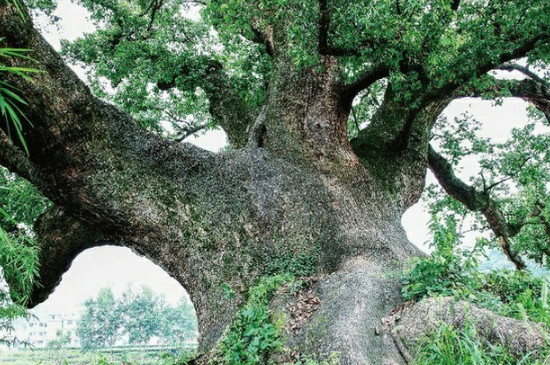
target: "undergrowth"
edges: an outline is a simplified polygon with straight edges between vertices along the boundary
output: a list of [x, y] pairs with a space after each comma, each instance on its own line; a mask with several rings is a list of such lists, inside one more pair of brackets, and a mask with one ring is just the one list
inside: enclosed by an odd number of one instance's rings
[[[450, 296], [471, 302], [480, 307], [487, 308], [498, 314], [512, 318], [542, 323], [550, 328], [550, 313], [549, 282], [547, 278], [535, 278], [527, 271], [513, 271], [502, 270], [485, 273], [479, 271], [477, 258], [480, 253], [476, 247], [470, 250], [459, 249], [461, 235], [456, 233], [456, 222], [449, 218], [443, 225], [434, 219], [431, 227], [434, 237], [433, 246], [434, 250], [429, 257], [416, 259], [402, 277], [402, 295], [404, 299], [418, 301], [427, 297], [442, 296]], [[524, 358], [518, 359], [509, 354], [501, 345], [490, 344], [478, 338], [473, 328], [469, 327], [461, 330], [443, 324], [432, 336], [426, 339], [418, 346], [414, 364], [474, 364], [478, 365], [505, 364], [522, 364], [535, 365], [547, 363], [537, 359], [535, 355], [545, 358], [539, 354], [526, 354]]]
[[214, 362], [229, 365], [244, 365], [267, 364], [269, 356], [282, 348], [283, 344], [281, 339], [282, 323], [278, 323], [278, 319], [272, 317], [269, 307], [269, 302], [277, 289], [283, 285], [291, 283], [295, 280], [292, 275], [276, 275], [264, 278], [256, 285], [249, 289], [246, 303], [235, 317], [220, 342], [216, 357]]
[[550, 306], [549, 283], [547, 278], [538, 278], [531, 275], [529, 271], [515, 271], [501, 270], [485, 273], [478, 271], [477, 248], [468, 251], [462, 250], [458, 247], [460, 242], [453, 221], [449, 220], [444, 224], [434, 224], [432, 228], [434, 235], [434, 250], [429, 257], [416, 259], [402, 277], [402, 295], [405, 300], [413, 300], [418, 301], [424, 298], [436, 296], [453, 296], [458, 299], [466, 300], [482, 307], [488, 308], [502, 315], [518, 319], [525, 319], [550, 325]]
[[[426, 365], [430, 364], [445, 365], [454, 365], [458, 364], [465, 365], [540, 365], [547, 364], [546, 360], [537, 359], [535, 354], [527, 354], [522, 358], [519, 359], [513, 356], [500, 344], [491, 344], [478, 338], [474, 328], [468, 325], [464, 330], [459, 330], [447, 325], [441, 325], [430, 338], [423, 339], [417, 349], [412, 365]], [[540, 358], [544, 359], [544, 355]]]

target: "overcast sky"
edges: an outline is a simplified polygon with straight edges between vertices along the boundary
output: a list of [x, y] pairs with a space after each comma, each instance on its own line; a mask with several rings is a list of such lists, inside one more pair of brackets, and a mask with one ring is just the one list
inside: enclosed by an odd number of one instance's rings
[[[110, 247], [89, 249], [77, 257], [69, 271], [64, 275], [60, 285], [47, 301], [37, 307], [35, 313], [39, 314], [45, 312], [62, 313], [75, 311], [84, 300], [97, 294], [100, 288], [111, 287], [118, 294], [130, 283], [134, 286], [147, 285], [157, 292], [165, 295], [168, 301], [175, 302], [186, 293], [181, 286], [164, 271], [146, 259], [136, 255], [126, 248]], [[462, 99], [451, 104], [444, 113], [450, 120], [467, 111], [483, 123], [483, 135], [492, 138], [496, 141], [504, 141], [510, 134], [510, 128], [523, 125], [527, 122], [526, 103], [517, 99], [508, 99], [500, 106], [492, 106], [491, 102], [471, 99]], [[62, 20], [57, 26], [48, 26], [45, 36], [54, 47], [59, 49], [59, 39], [73, 40], [86, 32], [93, 31], [93, 27], [87, 19], [83, 10], [68, 1], [62, 1], [56, 13]], [[403, 218], [403, 223], [410, 239], [413, 243], [426, 250], [428, 237], [427, 223], [429, 218], [423, 205], [419, 203], [407, 211]], [[212, 151], [217, 151], [226, 143], [224, 132], [215, 131], [188, 141]], [[464, 166], [461, 177], [466, 178], [476, 171], [475, 162]], [[80, 70], [75, 70], [82, 78], [85, 74]], [[38, 21], [44, 29], [46, 23]], [[428, 182], [433, 181], [433, 177], [428, 176]]]

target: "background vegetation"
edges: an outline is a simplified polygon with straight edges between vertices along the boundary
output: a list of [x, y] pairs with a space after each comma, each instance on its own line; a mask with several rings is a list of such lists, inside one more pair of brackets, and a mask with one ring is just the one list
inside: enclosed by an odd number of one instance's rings
[[107, 288], [102, 289], [95, 298], [88, 299], [85, 303], [85, 312], [78, 322], [77, 327], [77, 333], [83, 350], [88, 350], [119, 345], [147, 345], [151, 339], [156, 338], [160, 344], [179, 345], [197, 338], [197, 319], [192, 305], [183, 297], [175, 307], [166, 303], [163, 297], [154, 293], [150, 288], [142, 287], [139, 291], [130, 287], [122, 293], [122, 296], [116, 299], [111, 289]]

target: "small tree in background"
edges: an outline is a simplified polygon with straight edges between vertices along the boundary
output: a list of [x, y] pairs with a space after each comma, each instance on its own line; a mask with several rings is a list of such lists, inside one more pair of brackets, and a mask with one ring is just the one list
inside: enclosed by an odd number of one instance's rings
[[176, 307], [172, 307], [168, 306], [164, 308], [159, 319], [159, 336], [165, 344], [173, 344], [185, 342], [186, 340], [194, 338], [197, 336], [197, 319], [193, 307], [189, 301], [181, 298]]
[[119, 306], [110, 288], [104, 288], [100, 290], [97, 299], [88, 299], [85, 303], [86, 311], [78, 323], [77, 328], [77, 334], [80, 339], [82, 348], [87, 350], [107, 346], [114, 346], [117, 341], [121, 338], [121, 330], [122, 320]]
[[163, 297], [156, 295], [150, 288], [142, 287], [139, 291], [135, 291], [130, 287], [122, 294], [122, 298], [119, 302], [119, 306], [123, 321], [123, 332], [128, 335], [128, 343], [143, 345], [148, 343], [152, 337], [157, 336], [159, 332], [160, 314], [164, 311], [166, 304]]

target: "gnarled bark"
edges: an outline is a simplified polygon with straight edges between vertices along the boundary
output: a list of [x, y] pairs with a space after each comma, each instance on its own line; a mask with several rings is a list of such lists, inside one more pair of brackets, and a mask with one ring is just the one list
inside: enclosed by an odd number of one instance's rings
[[91, 229], [81, 222], [69, 216], [56, 207], [52, 207], [37, 220], [34, 227], [37, 237], [36, 241], [40, 264], [38, 276], [40, 279], [40, 285], [34, 287], [27, 305], [32, 307], [46, 300], [49, 295], [60, 282], [62, 274], [67, 271], [78, 254], [87, 249], [104, 243], [101, 235], [98, 231]]
[[[383, 103], [377, 111], [371, 122], [365, 129], [360, 131], [357, 137], [351, 141], [353, 150], [381, 185], [395, 197], [396, 204], [404, 211], [418, 201], [423, 190], [427, 161], [426, 157], [430, 138], [430, 131], [440, 114], [449, 103], [445, 98], [435, 98], [425, 105], [417, 108], [410, 108], [392, 88], [390, 84], [385, 94]], [[425, 96], [419, 95], [419, 100]]]

